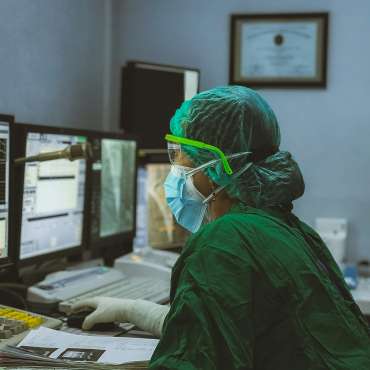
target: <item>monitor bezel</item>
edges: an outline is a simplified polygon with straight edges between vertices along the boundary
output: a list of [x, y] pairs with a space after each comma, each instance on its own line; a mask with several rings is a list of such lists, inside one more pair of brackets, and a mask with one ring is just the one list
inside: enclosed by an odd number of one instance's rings
[[[136, 231], [137, 184], [138, 154], [138, 142], [135, 135], [125, 133], [122, 131], [113, 132], [101, 131], [92, 130], [94, 131], [89, 131], [89, 141], [91, 142], [96, 139], [114, 139], [119, 140], [134, 141], [136, 144], [134, 179], [133, 227], [132, 231], [122, 232], [111, 236], [101, 237], [95, 242], [91, 240], [91, 224], [87, 222], [86, 233], [87, 247], [90, 251], [93, 258], [103, 258], [108, 265], [113, 263], [114, 259], [128, 253], [132, 252], [133, 248], [132, 246]], [[93, 162], [91, 161], [88, 165], [88, 193], [87, 212], [88, 216], [87, 219], [91, 218], [92, 185], [91, 176]]]
[[8, 256], [0, 259], [0, 275], [8, 274], [9, 269], [13, 268], [16, 258], [16, 248], [14, 248], [13, 239], [14, 234], [13, 230], [14, 224], [14, 218], [12, 214], [14, 211], [13, 202], [14, 198], [14, 190], [13, 165], [12, 167], [13, 154], [14, 144], [13, 146], [14, 137], [13, 130], [15, 117], [12, 115], [4, 114], [0, 114], [0, 122], [4, 122], [8, 123], [9, 131], [9, 172], [8, 176], [9, 181], [8, 202], [8, 242]]
[[[130, 67], [130, 68], [134, 67], [134, 68], [139, 66], [137, 65], [142, 65], [148, 67], [148, 68], [152, 67], [157, 68], [164, 70], [176, 72], [188, 71], [197, 72], [198, 74], [198, 84], [197, 93], [201, 92], [200, 91], [200, 84], [201, 72], [200, 68], [186, 66], [180, 65], [175, 65], [167, 64], [155, 63], [133, 59], [134, 60], [131, 60], [127, 61], [126, 67]], [[125, 66], [121, 67], [124, 68]]]
[[[24, 165], [14, 166], [15, 194], [18, 195], [14, 204], [14, 212], [15, 226], [14, 231], [16, 251], [16, 262], [17, 266], [21, 267], [38, 264], [63, 257], [78, 256], [82, 257], [86, 242], [86, 229], [85, 225], [86, 219], [84, 212], [82, 226], [82, 237], [81, 244], [76, 246], [31, 257], [21, 259], [20, 253], [21, 245], [22, 210], [23, 206], [24, 174]], [[20, 122], [15, 122], [14, 127], [14, 134], [15, 138], [14, 147], [14, 158], [24, 157], [26, 150], [26, 141], [28, 133], [42, 133], [62, 135], [84, 136], [88, 141], [88, 130], [65, 127], [32, 124]], [[88, 174], [87, 172], [88, 162], [86, 165], [86, 176], [84, 194], [84, 210], [86, 210], [87, 200]]]

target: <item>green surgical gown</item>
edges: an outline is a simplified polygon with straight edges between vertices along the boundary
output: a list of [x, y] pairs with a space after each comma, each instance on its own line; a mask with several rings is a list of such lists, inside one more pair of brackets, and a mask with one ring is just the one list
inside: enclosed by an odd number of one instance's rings
[[149, 369], [208, 370], [254, 369], [259, 370], [304, 370], [309, 369], [370, 370], [370, 340], [368, 324], [349, 294], [338, 268], [318, 234], [289, 212], [260, 210], [242, 205], [237, 205], [228, 213], [202, 228], [189, 239], [173, 271], [171, 286], [171, 308], [164, 324], [162, 337], [150, 362]]

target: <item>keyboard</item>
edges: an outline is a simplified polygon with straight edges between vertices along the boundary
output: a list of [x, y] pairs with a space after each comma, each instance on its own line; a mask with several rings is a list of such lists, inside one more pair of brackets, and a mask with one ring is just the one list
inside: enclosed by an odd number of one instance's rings
[[115, 282], [80, 295], [71, 299], [64, 301], [59, 304], [59, 311], [69, 314], [71, 311], [71, 306], [79, 300], [91, 298], [97, 296], [132, 299], [142, 299], [152, 301], [158, 303], [166, 303], [169, 298], [169, 283], [166, 281], [149, 278], [142, 278], [136, 277], [132, 279], [127, 279]]
[[50, 328], [57, 328], [62, 325], [62, 321], [57, 319], [48, 317], [43, 315], [37, 314], [3, 305], [0, 305], [0, 349], [8, 345], [15, 345], [21, 341], [28, 333], [32, 329], [34, 329], [40, 326], [44, 326]]
[[171, 272], [170, 266], [174, 264], [178, 257], [175, 253], [160, 251], [150, 251], [150, 253], [130, 253], [116, 260], [113, 268], [102, 266], [94, 266], [62, 271], [48, 275], [44, 280], [30, 287], [27, 292], [27, 299], [29, 303], [36, 311], [45, 313], [58, 311], [69, 314], [71, 305], [79, 299], [101, 296], [149, 300], [158, 303], [165, 303], [169, 301]]
[[145, 262], [151, 264], [157, 265], [158, 266], [162, 266], [163, 268], [172, 269], [176, 262], [180, 254], [172, 252], [159, 250], [154, 250], [149, 247], [147, 247], [140, 250], [120, 257], [115, 260], [115, 268], [122, 262], [130, 261], [138, 263]]

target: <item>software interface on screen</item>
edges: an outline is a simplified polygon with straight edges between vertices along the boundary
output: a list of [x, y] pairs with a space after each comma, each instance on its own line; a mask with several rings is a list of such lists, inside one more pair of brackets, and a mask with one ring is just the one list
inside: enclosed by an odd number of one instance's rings
[[0, 261], [8, 256], [8, 210], [9, 188], [9, 127], [8, 123], [0, 121]]
[[91, 225], [91, 233], [92, 241], [96, 241], [102, 238], [132, 231], [134, 226], [134, 203], [136, 175], [136, 142], [131, 140], [111, 139], [95, 139], [93, 143], [95, 155], [98, 159], [94, 162], [92, 170], [92, 184], [93, 188], [91, 210], [92, 208]]
[[[41, 162], [30, 162], [25, 164], [25, 169], [22, 218], [20, 258], [24, 259], [79, 246], [82, 241], [84, 196], [86, 172], [86, 162], [82, 160], [71, 161], [63, 159]], [[26, 145], [26, 156], [63, 149], [70, 145], [86, 141], [86, 137], [43, 133], [28, 133]]]

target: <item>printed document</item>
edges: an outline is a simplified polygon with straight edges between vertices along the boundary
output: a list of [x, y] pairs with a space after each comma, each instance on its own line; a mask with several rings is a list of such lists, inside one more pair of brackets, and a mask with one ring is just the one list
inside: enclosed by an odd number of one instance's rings
[[99, 363], [114, 364], [123, 364], [138, 361], [149, 361], [158, 343], [158, 339], [152, 339], [121, 337], [94, 336], [80, 335], [72, 334], [43, 327], [32, 331], [16, 346], [39, 355], [46, 356], [51, 359], [65, 360], [70, 361], [87, 361]]

